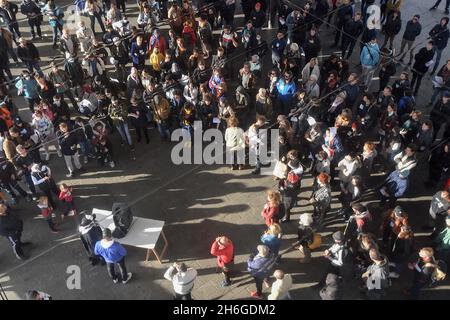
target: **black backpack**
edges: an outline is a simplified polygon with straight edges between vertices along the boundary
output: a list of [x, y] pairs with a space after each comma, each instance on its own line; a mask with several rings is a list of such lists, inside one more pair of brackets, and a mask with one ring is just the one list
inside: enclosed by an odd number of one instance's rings
[[114, 203], [112, 207], [113, 220], [115, 225], [115, 228], [112, 234], [114, 238], [122, 238], [126, 235], [130, 228], [133, 221], [133, 215], [130, 208], [127, 204], [123, 203]]

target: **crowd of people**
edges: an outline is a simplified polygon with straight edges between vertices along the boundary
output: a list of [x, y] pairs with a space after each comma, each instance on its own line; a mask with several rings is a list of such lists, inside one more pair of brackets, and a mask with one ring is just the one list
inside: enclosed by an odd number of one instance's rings
[[[214, 128], [224, 131], [226, 148], [239, 155], [239, 150], [261, 150], [266, 127], [279, 129], [278, 143], [279, 159], [276, 168], [277, 189], [269, 191], [261, 215], [267, 228], [256, 250], [248, 260], [248, 270], [255, 280], [256, 290], [250, 295], [262, 299], [263, 284], [273, 286], [269, 299], [288, 299], [293, 277], [282, 271], [282, 225], [291, 221], [291, 212], [297, 205], [299, 195], [306, 192], [301, 180], [310, 173], [314, 181], [309, 198], [313, 213], [302, 213], [298, 230], [298, 249], [304, 263], [308, 262], [331, 213], [332, 192], [338, 192], [341, 206], [337, 214], [346, 224], [345, 230], [333, 233], [333, 246], [323, 252], [330, 265], [320, 284], [322, 299], [340, 299], [346, 271], [360, 280], [369, 298], [378, 299], [386, 295], [392, 282], [408, 268], [414, 271], [414, 281], [406, 292], [416, 299], [422, 287], [438, 284], [443, 279], [450, 248], [449, 190], [450, 186], [450, 60], [440, 63], [449, 39], [448, 17], [443, 17], [429, 30], [422, 30], [419, 13], [404, 20], [401, 0], [381, 1], [383, 27], [381, 32], [371, 25], [369, 9], [375, 0], [364, 0], [360, 9], [351, 0], [333, 1], [331, 6], [327, 0], [307, 1], [301, 6], [287, 1], [241, 0], [244, 23], [236, 18], [237, 1], [172, 1], [138, 0], [138, 20], [128, 21], [125, 1], [78, 1], [79, 15], [90, 17], [90, 28], [80, 19], [75, 30], [65, 27], [64, 9], [53, 0], [46, 3], [24, 0], [19, 9], [28, 22], [32, 39], [23, 37], [17, 21], [19, 6], [6, 0], [0, 0], [0, 15], [6, 26], [0, 29], [0, 133], [3, 154], [0, 171], [1, 187], [13, 201], [0, 204], [0, 233], [9, 239], [18, 258], [24, 259], [21, 218], [8, 207], [20, 198], [36, 201], [52, 232], [59, 232], [51, 212], [63, 201], [62, 218], [76, 214], [71, 186], [55, 183], [50, 166], [52, 152], [65, 160], [68, 179], [83, 173], [90, 160], [101, 166], [116, 167], [116, 147], [112, 142], [116, 134], [133, 161], [136, 146], [150, 143], [150, 130], [157, 128], [162, 142], [168, 142], [173, 131], [181, 128], [189, 138], [194, 134], [194, 121], [201, 121], [203, 130]], [[438, 190], [431, 203], [429, 225], [433, 230], [429, 246], [417, 248], [408, 215], [396, 201], [408, 192], [411, 178], [419, 161], [428, 156], [429, 167], [428, 190]], [[131, 276], [124, 265], [125, 250], [112, 239], [110, 232], [95, 230], [95, 237], [83, 241], [92, 263], [106, 262], [112, 281], [127, 283]], [[231, 285], [234, 268], [233, 240], [221, 235], [212, 244], [211, 251], [224, 275], [223, 287]], [[175, 263], [164, 276], [173, 282], [177, 299], [188, 299], [197, 273], [183, 264]], [[52, 32], [52, 46], [61, 54], [47, 67], [41, 66], [41, 52], [34, 43], [43, 41], [40, 26], [47, 22]], [[418, 106], [416, 100], [426, 73], [432, 77], [433, 91], [427, 106]], [[384, 218], [380, 230], [365, 199], [369, 193], [378, 201]], [[324, 36], [334, 31], [334, 47], [340, 47], [341, 54], [320, 56], [325, 48]], [[19, 115], [15, 95], [23, 96], [30, 116]], [[84, 219], [79, 231], [84, 236], [95, 227], [95, 220]], [[10, 59], [24, 69], [17, 78], [12, 75]], [[259, 157], [251, 173], [258, 174], [265, 163]], [[241, 161], [232, 165], [232, 169], [247, 170], [250, 164]], [[263, 28], [269, 24], [274, 31], [274, 38], [269, 40]], [[381, 184], [374, 176], [374, 172], [383, 172], [385, 176]], [[395, 50], [395, 39], [402, 34], [401, 46]], [[424, 33], [430, 35], [424, 43], [416, 39]], [[276, 280], [272, 285], [268, 280], [272, 273]], [[115, 274], [114, 265], [119, 265], [120, 275]], [[379, 86], [375, 89], [375, 75], [379, 77]], [[170, 27], [166, 34], [162, 25]]]

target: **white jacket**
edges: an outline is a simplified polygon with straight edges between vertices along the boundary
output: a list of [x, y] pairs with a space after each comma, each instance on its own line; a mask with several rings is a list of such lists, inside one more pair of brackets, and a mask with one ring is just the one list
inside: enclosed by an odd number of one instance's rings
[[311, 75], [316, 75], [318, 80], [320, 77], [320, 69], [318, 65], [316, 64], [313, 68], [312, 73], [310, 70], [310, 63], [308, 62], [305, 66], [302, 71], [302, 78], [303, 82], [305, 82], [309, 79]]
[[344, 157], [338, 164], [338, 168], [340, 169], [339, 176], [340, 180], [345, 183], [349, 182], [356, 171], [359, 167], [360, 166], [360, 162], [356, 159], [355, 159], [351, 161], [348, 160]]
[[282, 300], [288, 298], [289, 298], [289, 290], [291, 289], [292, 285], [292, 278], [290, 274], [285, 274], [283, 278], [284, 279], [277, 279], [272, 285], [271, 289], [271, 293], [268, 297], [268, 300]]
[[415, 157], [414, 156], [410, 158], [404, 153], [406, 152], [402, 152], [398, 154], [393, 158], [396, 163], [396, 169], [401, 173], [405, 175], [409, 175], [407, 174], [417, 165], [417, 161]]
[[170, 266], [166, 272], [165, 271], [164, 277], [168, 280], [172, 281], [175, 293], [183, 295], [190, 293], [193, 289], [195, 280], [197, 276], [197, 272], [194, 268], [190, 268], [185, 272], [180, 272], [174, 273], [175, 269], [173, 266]]

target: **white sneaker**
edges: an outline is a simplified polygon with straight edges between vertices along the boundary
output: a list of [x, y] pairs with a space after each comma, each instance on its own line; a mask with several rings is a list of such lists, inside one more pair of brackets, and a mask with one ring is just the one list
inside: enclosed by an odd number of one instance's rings
[[111, 168], [114, 168], [115, 166], [115, 165], [114, 161], [112, 161], [109, 163]]
[[113, 283], [117, 284], [118, 283], [118, 279], [113, 279]]
[[45, 155], [45, 161], [49, 161], [50, 157], [50, 155], [51, 154], [47, 153]]
[[61, 151], [59, 151], [58, 149], [57, 153], [58, 157], [60, 157], [61, 159], [62, 155]]
[[84, 164], [88, 164], [88, 159], [86, 156], [84, 159]]
[[132, 273], [130, 272], [128, 272], [127, 276], [127, 280], [121, 282], [124, 284], [126, 284], [128, 281], [129, 283], [129, 281], [132, 277]]

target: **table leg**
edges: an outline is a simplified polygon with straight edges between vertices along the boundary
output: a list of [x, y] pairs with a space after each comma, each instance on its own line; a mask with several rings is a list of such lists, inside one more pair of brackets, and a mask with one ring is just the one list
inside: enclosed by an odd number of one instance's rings
[[160, 264], [162, 264], [160, 257], [156, 251], [157, 250], [152, 249], [153, 252]]
[[[164, 242], [164, 246], [162, 251], [161, 252], [159, 255], [155, 249], [151, 249], [153, 253], [157, 259], [160, 264], [162, 264], [161, 260], [162, 260], [165, 253], [168, 247], [168, 242], [163, 230], [161, 232]], [[150, 248], [149, 250], [148, 248], [145, 262], [148, 262], [149, 260], [150, 252]]]

